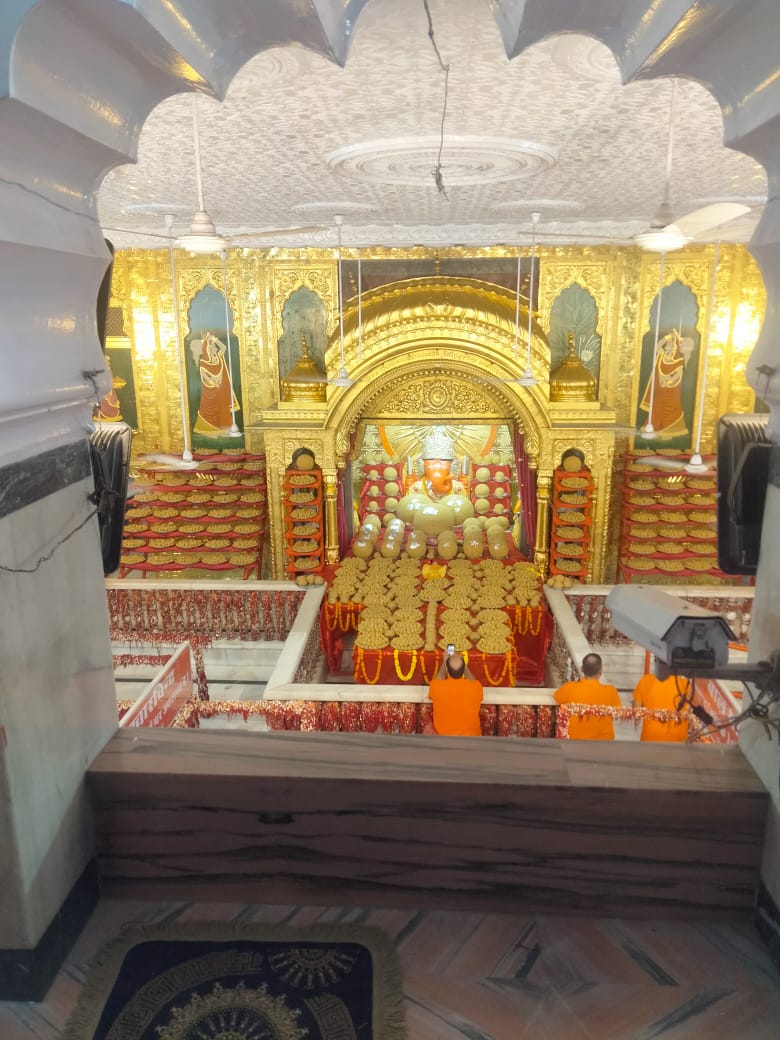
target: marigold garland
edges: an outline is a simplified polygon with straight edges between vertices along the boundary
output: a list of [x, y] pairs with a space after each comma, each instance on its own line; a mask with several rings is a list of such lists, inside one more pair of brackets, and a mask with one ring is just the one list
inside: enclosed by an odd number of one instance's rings
[[[537, 607], [524, 606], [526, 607], [515, 606], [514, 615], [515, 631], [520, 635], [530, 634], [536, 638], [540, 633], [545, 613], [545, 608]], [[536, 624], [534, 628], [534, 620], [536, 620]]]
[[331, 604], [323, 604], [323, 614], [328, 631], [333, 631], [337, 628], [343, 633], [356, 630], [358, 616], [362, 608], [362, 604], [360, 604], [351, 601], [346, 603], [338, 602]]
[[[411, 666], [407, 674], [404, 675], [400, 664], [399, 657], [400, 650], [393, 648], [393, 658], [395, 667], [395, 671], [397, 676], [401, 682], [408, 682], [413, 676], [417, 666], [417, 650], [408, 651], [411, 655]], [[380, 669], [381, 667], [381, 655], [380, 657]]]
[[381, 653], [377, 653], [377, 668], [376, 673], [373, 679], [369, 677], [366, 670], [365, 655], [363, 648], [357, 647], [355, 651], [355, 680], [360, 682], [360, 672], [362, 671], [363, 678], [368, 685], [376, 685], [380, 677], [382, 665], [382, 658]]
[[505, 651], [503, 666], [497, 678], [494, 678], [490, 673], [488, 667], [488, 656], [494, 656], [482, 653], [482, 661], [485, 677], [490, 685], [496, 687], [502, 685], [502, 681], [506, 676], [508, 681], [503, 685], [514, 686], [515, 680], [512, 667], [514, 656], [513, 651]]
[[433, 674], [429, 676], [427, 673], [426, 662], [426, 653], [422, 651], [419, 659], [421, 675], [423, 680], [426, 685], [430, 685], [430, 684], [436, 676], [440, 667], [443, 654], [440, 660], [438, 654], [433, 655], [434, 667]]

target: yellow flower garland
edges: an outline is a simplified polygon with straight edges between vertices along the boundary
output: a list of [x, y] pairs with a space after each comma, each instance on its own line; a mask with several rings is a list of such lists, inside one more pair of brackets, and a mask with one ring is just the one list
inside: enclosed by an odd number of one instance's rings
[[404, 675], [402, 672], [399, 660], [399, 651], [394, 648], [393, 653], [396, 674], [402, 682], [406, 682], [411, 679], [415, 671], [417, 664], [417, 651], [415, 650], [410, 651], [411, 655], [411, 667], [408, 674]]
[[356, 663], [355, 670], [355, 679], [359, 681], [359, 674], [361, 670], [366, 683], [370, 685], [374, 685], [378, 683], [380, 677], [382, 664], [382, 656], [380, 651], [378, 654], [378, 660], [377, 669], [375, 677], [371, 679], [366, 672], [364, 651], [361, 647], [357, 647]]
[[430, 685], [437, 673], [441, 663], [437, 656], [434, 657], [435, 666], [433, 675], [429, 677], [426, 672], [425, 659], [425, 653], [421, 651], [420, 658], [420, 666], [421, 674], [425, 684]]
[[[520, 635], [524, 635], [529, 631], [534, 636], [538, 636], [541, 629], [544, 612], [542, 608], [526, 607], [515, 607], [515, 618], [516, 630]], [[536, 613], [538, 622], [535, 629], [533, 626], [533, 618]]]
[[494, 680], [493, 676], [489, 672], [487, 666], [487, 655], [483, 653], [482, 658], [485, 677], [490, 685], [496, 687], [502, 684], [502, 679], [508, 674], [509, 682], [505, 685], [514, 686], [514, 676], [511, 675], [511, 671], [512, 651], [506, 651], [504, 655], [504, 665], [497, 679]]

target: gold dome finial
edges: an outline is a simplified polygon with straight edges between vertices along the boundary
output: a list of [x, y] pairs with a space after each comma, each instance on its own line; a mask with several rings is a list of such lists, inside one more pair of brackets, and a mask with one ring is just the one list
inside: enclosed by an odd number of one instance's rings
[[281, 381], [282, 401], [287, 402], [324, 402], [326, 398], [326, 376], [318, 370], [308, 351], [308, 345], [305, 334], [301, 334], [301, 354], [295, 366]]
[[579, 401], [591, 402], [596, 400], [596, 379], [578, 357], [573, 332], [567, 333], [568, 353], [559, 366], [550, 375], [550, 402], [564, 402]]

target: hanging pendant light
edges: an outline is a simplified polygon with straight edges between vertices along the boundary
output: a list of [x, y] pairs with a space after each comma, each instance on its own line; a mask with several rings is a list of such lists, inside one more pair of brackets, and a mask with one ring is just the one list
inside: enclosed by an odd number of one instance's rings
[[229, 314], [226, 261], [227, 253], [224, 248], [220, 254], [222, 267], [226, 330], [226, 348], [228, 367], [228, 374], [230, 385], [230, 403], [232, 423], [228, 435], [232, 437], [241, 437], [242, 433], [235, 420], [235, 400], [232, 367]]
[[348, 375], [345, 365], [344, 338], [343, 299], [342, 272], [342, 232], [343, 216], [338, 214], [334, 218], [337, 226], [338, 234], [338, 280], [339, 314], [340, 350], [340, 366], [337, 376], [329, 381], [331, 385], [341, 387], [351, 387], [354, 382]]
[[[538, 385], [538, 379], [534, 376], [531, 366], [532, 321], [534, 282], [535, 244], [536, 229], [540, 218], [540, 213], [536, 211], [531, 213], [532, 233], [528, 301], [528, 327], [525, 370], [517, 381], [518, 386], [531, 387]], [[516, 298], [516, 325], [515, 334], [517, 338], [517, 328], [519, 321], [519, 288], [520, 282], [519, 257], [518, 260], [518, 272]]]
[[655, 439], [657, 435], [652, 421], [655, 391], [655, 373], [658, 360], [657, 354], [659, 341], [663, 288], [665, 253], [660, 252], [659, 285], [652, 360], [650, 372], [650, 391], [648, 417], [646, 424], [640, 428], [639, 434], [642, 439], [649, 440]]

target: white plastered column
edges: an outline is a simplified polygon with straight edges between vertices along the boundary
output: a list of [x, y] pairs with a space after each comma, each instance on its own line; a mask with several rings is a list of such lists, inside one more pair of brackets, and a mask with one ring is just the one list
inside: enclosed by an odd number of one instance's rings
[[110, 387], [96, 331], [96, 296], [109, 258], [97, 220], [94, 196], [107, 170], [133, 159], [140, 130], [150, 111], [170, 94], [195, 88], [222, 97], [239, 66], [261, 49], [294, 41], [343, 62], [349, 38], [348, 12], [354, 17], [364, 0], [346, 10], [340, 0], [280, 0], [274, 3], [174, 0], [3, 0], [0, 20], [0, 444], [0, 778], [0, 950], [33, 950], [92, 856], [91, 820], [83, 782], [85, 769], [116, 728], [115, 692], [97, 523], [86, 495], [92, 490], [86, 435], [94, 401]]

